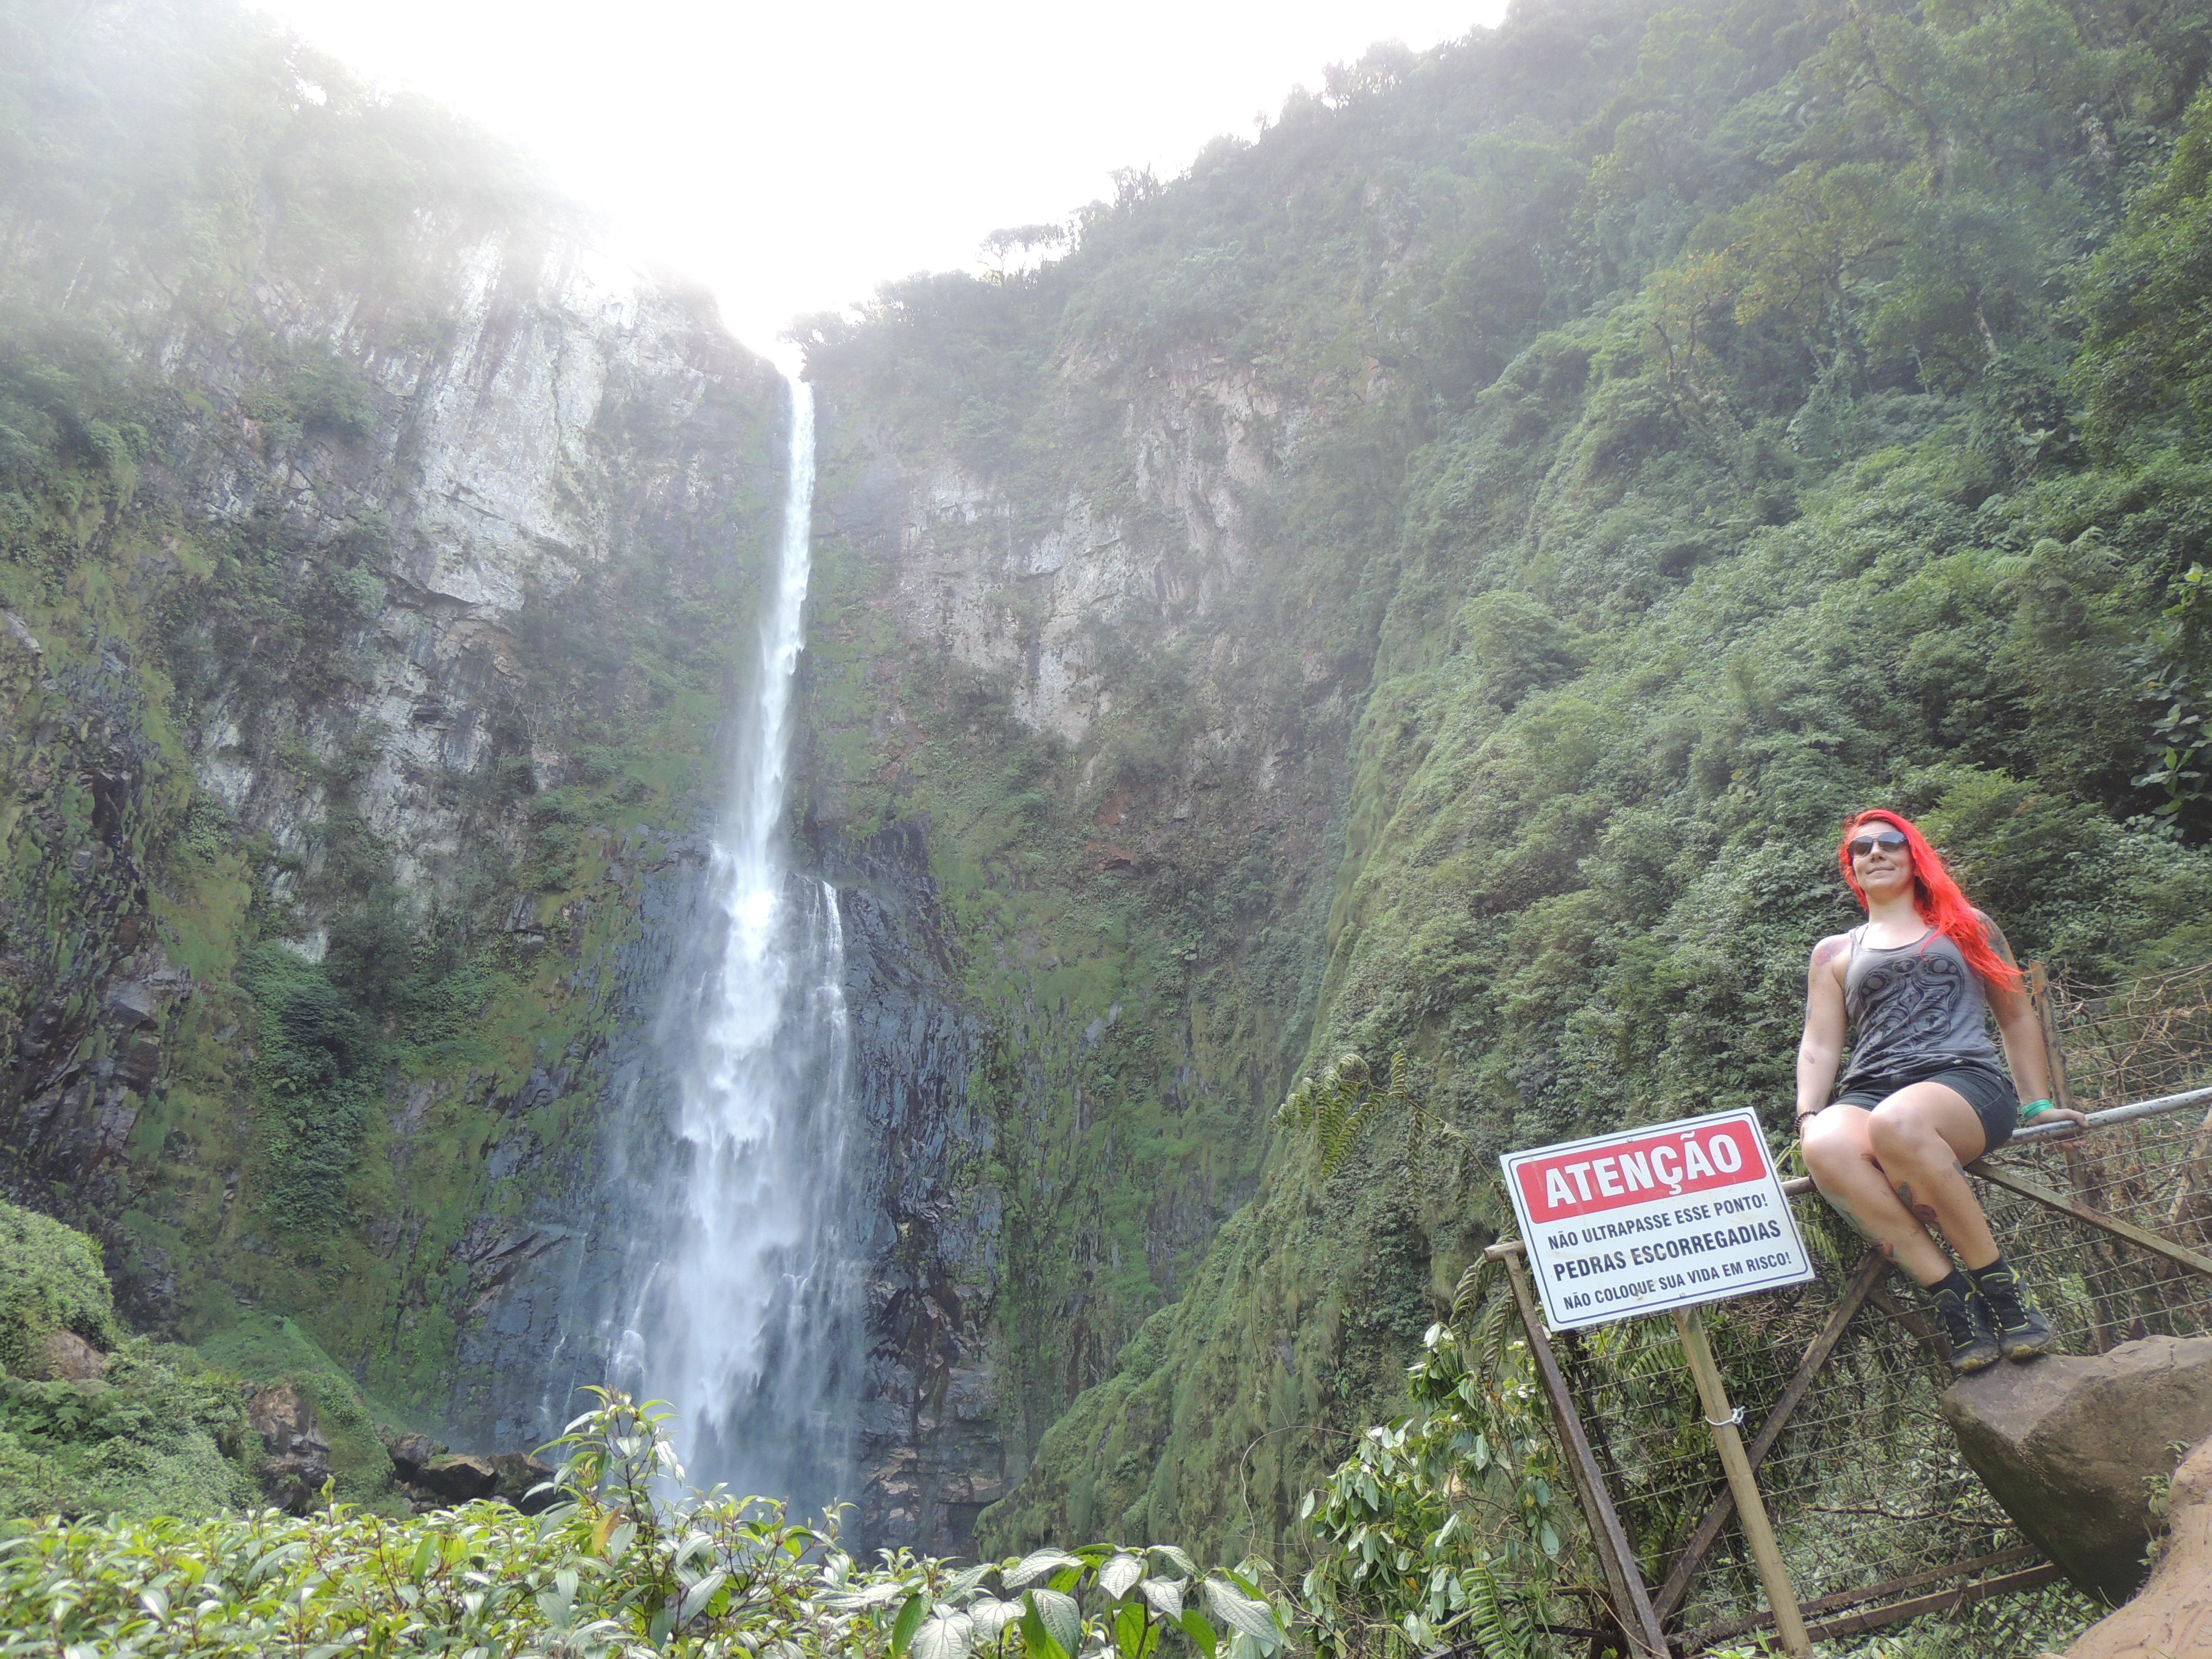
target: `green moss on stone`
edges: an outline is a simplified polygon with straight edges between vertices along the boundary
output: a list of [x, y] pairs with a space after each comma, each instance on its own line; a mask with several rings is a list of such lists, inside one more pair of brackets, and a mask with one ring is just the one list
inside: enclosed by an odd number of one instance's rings
[[87, 1236], [47, 1217], [0, 1200], [0, 1367], [22, 1375], [32, 1366], [41, 1341], [56, 1331], [70, 1331], [101, 1350], [112, 1346], [118, 1335], [112, 1292], [97, 1245]]

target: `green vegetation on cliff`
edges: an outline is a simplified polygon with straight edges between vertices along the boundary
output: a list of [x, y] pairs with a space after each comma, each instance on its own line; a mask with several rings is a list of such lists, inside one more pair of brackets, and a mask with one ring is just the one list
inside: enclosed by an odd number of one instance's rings
[[[621, 352], [542, 478], [491, 477], [437, 424], [441, 398], [538, 441], [533, 355], [588, 325], [558, 309], [582, 226], [515, 158], [420, 100], [383, 97], [253, 15], [203, 0], [94, 8], [11, 0], [0, 15], [0, 1190], [82, 1223], [99, 1236], [134, 1322], [191, 1341], [257, 1341], [289, 1314], [354, 1378], [424, 1418], [488, 1413], [492, 1361], [462, 1352], [532, 1220], [589, 1189], [596, 1145], [591, 1065], [626, 1023], [617, 956], [640, 937], [639, 866], [667, 866], [720, 781], [722, 719], [770, 514], [779, 380], [723, 336], [702, 297], [645, 291], [626, 315]], [[468, 521], [530, 550], [504, 570], [424, 506], [489, 483], [501, 500]], [[566, 520], [515, 498], [532, 488], [574, 503], [590, 535], [553, 545]]]
[[376, 1419], [351, 1379], [292, 1321], [258, 1316], [241, 1318], [201, 1350], [130, 1334], [118, 1316], [97, 1247], [90, 1237], [41, 1215], [0, 1200], [0, 1519], [41, 1515], [187, 1518], [263, 1507], [264, 1441], [247, 1409], [256, 1384], [290, 1389], [306, 1400], [336, 1500], [378, 1510], [404, 1512]]
[[[254, 1442], [235, 1378], [210, 1373], [191, 1351], [124, 1337], [96, 1247], [88, 1237], [47, 1218], [0, 1201], [0, 1517], [52, 1512], [196, 1516], [254, 1501]], [[99, 1379], [85, 1382], [57, 1374], [52, 1352], [58, 1339], [78, 1354], [106, 1356]]]
[[[2212, 687], [2203, 574], [2211, 495], [2194, 331], [2203, 306], [2209, 15], [2199, 4], [1831, 6], [1811, 0], [1706, 5], [1559, 4], [1418, 58], [1379, 52], [1249, 143], [1222, 140], [1171, 185], [1138, 179], [1085, 216], [1069, 257], [1004, 283], [945, 276], [888, 288], [866, 316], [815, 325], [809, 359], [848, 450], [842, 618], [872, 614], [879, 655], [898, 615], [886, 578], [936, 574], [957, 603], [906, 623], [907, 665], [823, 678], [820, 812], [855, 820], [927, 811], [980, 1001], [1022, 1012], [1012, 1045], [1073, 1042], [1062, 1073], [1036, 1066], [990, 1171], [1028, 1231], [1009, 1247], [1031, 1436], [1054, 1390], [1095, 1384], [1039, 1442], [1027, 1479], [981, 1522], [985, 1547], [1020, 1547], [1075, 1527], [1277, 1549], [1301, 1496], [1402, 1389], [1403, 1365], [1500, 1210], [1491, 1173], [1498, 1150], [1717, 1106], [1754, 1104], [1784, 1139], [1806, 950], [1850, 915], [1832, 857], [1843, 813], [1877, 800], [1917, 814], [2023, 951], [2094, 980], [2212, 951], [2212, 813], [2197, 723]], [[1296, 1073], [1345, 1051], [1411, 1061], [1413, 1087], [1453, 1136], [1371, 1136], [1332, 1172], [1287, 1142], [1194, 1271], [1174, 1251], [1189, 1213], [1238, 1195]], [[1229, 1127], [1239, 1157], [1227, 1190], [1154, 1121]], [[1038, 1328], [1127, 1342], [1110, 1368], [1031, 1353]], [[1091, 573], [1079, 627], [1054, 621], [1055, 558]], [[1093, 695], [1060, 718], [1041, 665]], [[1089, 983], [1040, 973], [1091, 957]], [[1118, 1049], [1081, 1047], [1106, 1016]]]
[[52, 1334], [64, 1332], [105, 1348], [117, 1334], [111, 1290], [96, 1248], [86, 1236], [46, 1217], [0, 1203], [0, 1366], [23, 1372]]
[[200, 1517], [220, 1510], [252, 1509], [263, 1502], [255, 1474], [260, 1449], [247, 1420], [236, 1376], [207, 1369], [192, 1350], [137, 1337], [124, 1342], [108, 1355], [102, 1378], [95, 1384], [0, 1375], [0, 1515], [14, 1516], [49, 1514]]

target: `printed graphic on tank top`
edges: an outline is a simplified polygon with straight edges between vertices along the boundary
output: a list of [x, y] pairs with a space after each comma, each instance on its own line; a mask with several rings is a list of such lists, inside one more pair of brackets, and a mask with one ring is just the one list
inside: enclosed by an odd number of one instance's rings
[[1952, 940], [1932, 927], [1918, 939], [1899, 946], [1875, 947], [1865, 944], [1863, 926], [1851, 933], [1851, 953], [1844, 977], [1844, 1000], [1853, 1033], [1850, 1065], [1837, 1088], [1841, 1094], [1864, 1079], [1929, 1070], [1965, 1060], [1998, 1063], [1998, 1053], [1988, 1032], [1986, 994], [1980, 979]]

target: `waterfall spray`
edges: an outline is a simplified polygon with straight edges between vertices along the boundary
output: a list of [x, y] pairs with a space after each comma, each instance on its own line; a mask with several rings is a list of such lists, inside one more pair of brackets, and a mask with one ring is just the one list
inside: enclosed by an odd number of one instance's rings
[[693, 1477], [811, 1506], [848, 1494], [859, 1350], [859, 1291], [843, 1196], [849, 1035], [843, 992], [843, 937], [835, 889], [791, 868], [787, 824], [794, 678], [804, 645], [804, 606], [810, 575], [814, 441], [811, 389], [794, 377], [784, 514], [774, 592], [762, 616], [758, 668], [742, 714], [730, 800], [713, 840], [708, 928], [664, 1018], [663, 1037], [683, 1059], [673, 1127], [685, 1155], [659, 1194], [667, 1239], [635, 1321], [645, 1385], [672, 1403]]

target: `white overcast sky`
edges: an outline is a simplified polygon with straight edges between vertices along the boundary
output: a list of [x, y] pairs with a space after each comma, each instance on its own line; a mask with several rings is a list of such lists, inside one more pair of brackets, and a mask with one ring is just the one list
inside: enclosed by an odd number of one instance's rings
[[1078, 6], [987, 1], [935, 6], [860, 0], [841, 5], [635, 0], [625, 6], [539, 0], [258, 0], [264, 9], [375, 82], [428, 94], [534, 154], [565, 191], [609, 215], [616, 253], [641, 264], [673, 267], [708, 283], [738, 337], [763, 351], [792, 317], [865, 299], [878, 283], [921, 270], [975, 265], [980, 240], [1000, 227], [1059, 219], [1110, 191], [1115, 167], [1146, 165], [1170, 178], [1215, 134], [1252, 135], [1255, 114], [1274, 115], [1293, 84], [1318, 88], [1326, 64], [1354, 61], [1378, 40], [1424, 48], [1502, 17], [1505, 0], [1109, 0]]

